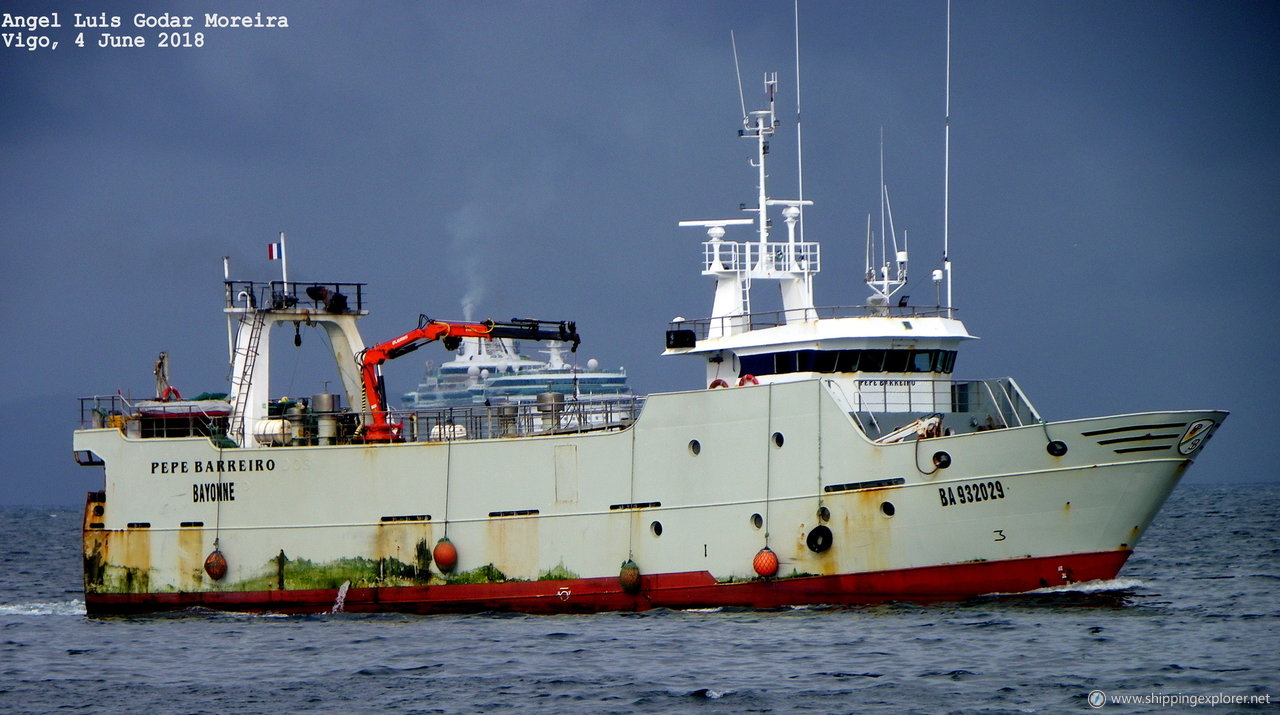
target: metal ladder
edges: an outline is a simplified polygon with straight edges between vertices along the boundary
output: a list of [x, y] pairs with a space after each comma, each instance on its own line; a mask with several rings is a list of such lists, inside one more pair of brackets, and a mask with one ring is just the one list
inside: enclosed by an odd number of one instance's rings
[[266, 321], [266, 311], [256, 310], [250, 315], [242, 315], [240, 322], [242, 326], [247, 322], [251, 323], [250, 333], [245, 345], [236, 347], [235, 355], [244, 357], [243, 367], [238, 379], [231, 384], [234, 397], [231, 421], [228, 427], [228, 437], [235, 439], [242, 447], [246, 441], [245, 420], [245, 411], [249, 397], [249, 390], [247, 386], [252, 376], [262, 334]]
[[751, 246], [747, 244], [740, 244], [734, 248], [733, 261], [739, 276], [740, 298], [740, 304], [743, 316], [751, 316], [751, 267], [752, 255]]

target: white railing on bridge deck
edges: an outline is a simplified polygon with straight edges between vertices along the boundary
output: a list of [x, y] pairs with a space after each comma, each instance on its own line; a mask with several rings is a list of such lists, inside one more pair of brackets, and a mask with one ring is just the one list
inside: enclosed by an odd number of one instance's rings
[[704, 251], [704, 272], [738, 272], [751, 273], [754, 277], [773, 276], [784, 274], [813, 274], [820, 271], [820, 244], [816, 242], [769, 242], [762, 244], [758, 242], [708, 241], [703, 243]]
[[[958, 426], [952, 421], [951, 426], [958, 433], [1038, 424], [1042, 418], [1011, 377], [978, 380], [862, 379], [853, 381], [853, 394], [844, 396], [849, 403], [848, 407], [865, 432], [874, 437], [886, 429], [899, 426], [895, 424], [882, 425], [879, 421], [889, 414], [917, 414], [940, 413], [956, 416], [968, 416], [968, 420]], [[863, 423], [864, 414], [869, 424]]]

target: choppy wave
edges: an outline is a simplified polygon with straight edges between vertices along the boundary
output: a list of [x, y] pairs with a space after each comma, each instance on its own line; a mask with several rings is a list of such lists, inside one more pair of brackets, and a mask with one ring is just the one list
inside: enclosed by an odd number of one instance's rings
[[1140, 580], [1119, 578], [1118, 579], [1096, 580], [1045, 587], [1025, 592], [994, 592], [983, 595], [987, 597], [998, 597], [1049, 594], [1072, 593], [1101, 593], [1131, 591], [1144, 587], [1148, 584]]
[[1128, 591], [1146, 587], [1146, 583], [1137, 579], [1116, 578], [1118, 579], [1097, 580], [1047, 587], [1035, 590], [1028, 593], [1060, 593], [1067, 592], [1090, 593], [1121, 591]]
[[39, 616], [43, 615], [66, 616], [81, 616], [86, 614], [84, 601], [80, 599], [70, 599], [64, 601], [9, 604], [0, 604], [0, 616]]

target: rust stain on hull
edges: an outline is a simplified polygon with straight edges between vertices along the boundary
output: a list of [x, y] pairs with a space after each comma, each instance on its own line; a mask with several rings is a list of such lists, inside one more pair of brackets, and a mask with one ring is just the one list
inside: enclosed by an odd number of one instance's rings
[[177, 535], [178, 551], [178, 570], [180, 581], [180, 590], [198, 590], [203, 587], [205, 578], [204, 563], [207, 554], [204, 553], [204, 528], [184, 528]]
[[108, 530], [104, 528], [106, 517], [106, 500], [103, 492], [91, 492], [86, 501], [83, 535], [84, 580], [86, 593], [145, 593], [150, 591], [150, 581], [152, 557], [151, 535], [148, 528], [137, 528], [122, 530]]
[[105, 592], [105, 568], [109, 555], [108, 550], [109, 544], [102, 526], [105, 519], [105, 496], [103, 492], [92, 492], [87, 496], [83, 525], [83, 535], [82, 544], [84, 567], [84, 586], [86, 593]]
[[538, 520], [533, 518], [496, 517], [490, 519], [487, 528], [488, 561], [509, 578], [536, 580], [541, 572], [537, 560], [539, 537]]
[[893, 490], [874, 489], [854, 493], [852, 512], [849, 516], [848, 526], [857, 532], [862, 543], [855, 558], [845, 564], [845, 570], [874, 571], [889, 569], [891, 545], [890, 520], [881, 511], [882, 504], [889, 500]]
[[379, 563], [379, 580], [405, 580], [411, 583], [427, 583], [431, 577], [432, 560], [431, 550], [435, 542], [433, 527], [429, 522], [386, 522], [375, 525], [373, 539], [373, 556]]

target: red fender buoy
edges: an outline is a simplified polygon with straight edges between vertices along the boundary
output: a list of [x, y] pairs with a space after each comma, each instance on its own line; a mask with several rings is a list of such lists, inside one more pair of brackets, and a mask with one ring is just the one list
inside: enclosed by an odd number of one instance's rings
[[213, 580], [218, 581], [225, 577], [228, 569], [227, 561], [220, 550], [215, 549], [208, 556], [205, 561], [204, 566], [205, 571]]
[[432, 553], [432, 557], [440, 571], [443, 573], [451, 573], [457, 564], [458, 556], [457, 549], [447, 537], [442, 537], [435, 546]]
[[730, 387], [725, 380], [717, 378], [710, 383], [709, 389], [724, 388]]
[[758, 575], [765, 578], [773, 577], [777, 574], [779, 566], [778, 556], [767, 546], [757, 552], [753, 560], [753, 568]]
[[629, 594], [634, 594], [640, 590], [641, 582], [640, 571], [637, 564], [632, 560], [629, 559], [622, 564], [619, 576], [619, 583], [623, 591]]
[[739, 386], [743, 386], [749, 383], [753, 385], [759, 385], [759, 381], [755, 376], [750, 374], [742, 375], [737, 384]]

